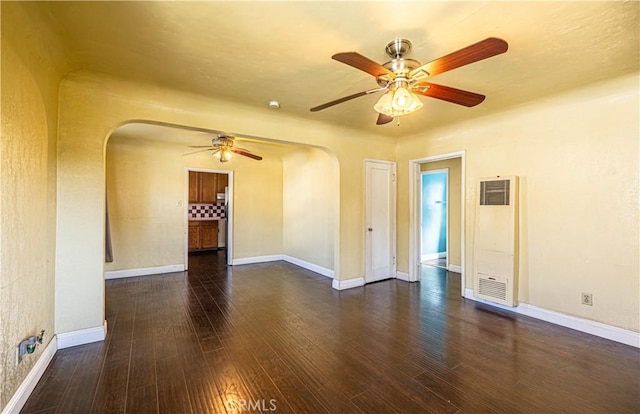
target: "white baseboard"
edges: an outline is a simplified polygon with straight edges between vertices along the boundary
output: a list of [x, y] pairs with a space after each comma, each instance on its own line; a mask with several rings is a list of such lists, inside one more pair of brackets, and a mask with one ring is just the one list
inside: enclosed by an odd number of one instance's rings
[[334, 279], [332, 283], [332, 288], [338, 290], [342, 290], [359, 287], [364, 286], [365, 282], [364, 277], [355, 278], [344, 280], [338, 280]]
[[232, 259], [232, 265], [239, 265], [252, 264], [270, 262], [283, 260], [283, 255], [266, 255], [268, 256], [246, 257], [248, 258]]
[[233, 259], [232, 265], [239, 265], [263, 263], [277, 261], [284, 261], [312, 271], [321, 275], [332, 278], [334, 277], [334, 271], [330, 269], [287, 255], [269, 255], [265, 256], [249, 257], [247, 258]]
[[177, 272], [181, 272], [185, 270], [185, 264], [177, 264], [175, 265], [169, 265], [154, 267], [132, 269], [128, 269], [112, 271], [105, 272], [105, 279], [112, 279], [123, 278], [148, 275], [170, 273]]
[[4, 414], [10, 414], [19, 413], [46, 370], [57, 350], [57, 337], [54, 335], [32, 368], [29, 372], [5, 407], [2, 412]]
[[465, 297], [486, 304], [517, 313], [576, 330], [635, 347], [640, 349], [640, 333], [620, 328], [602, 323], [564, 314], [538, 307], [525, 303], [520, 303], [515, 307], [506, 306], [488, 301], [475, 297], [473, 289], [465, 289]]
[[57, 343], [58, 349], [62, 349], [75, 346], [101, 341], [105, 339], [107, 331], [107, 322], [105, 319], [103, 326], [90, 328], [74, 331], [57, 334]]
[[285, 261], [314, 272], [327, 277], [332, 278], [334, 277], [334, 271], [330, 269], [293, 257], [287, 255], [283, 255], [281, 259]]
[[457, 273], [462, 273], [462, 268], [461, 266], [449, 264], [448, 269], [446, 270]]
[[396, 273], [396, 277], [397, 279], [409, 282], [409, 275], [407, 272], [403, 272], [397, 271]]

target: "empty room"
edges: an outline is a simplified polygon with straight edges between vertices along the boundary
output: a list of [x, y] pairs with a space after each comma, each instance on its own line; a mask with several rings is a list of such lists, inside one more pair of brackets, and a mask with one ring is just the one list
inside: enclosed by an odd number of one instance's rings
[[3, 413], [232, 413], [255, 412], [337, 413], [638, 413], [640, 402], [640, 3], [631, 1], [249, 2], [217, 1], [129, 1], [125, 2], [1, 1], [0, 254], [0, 408]]

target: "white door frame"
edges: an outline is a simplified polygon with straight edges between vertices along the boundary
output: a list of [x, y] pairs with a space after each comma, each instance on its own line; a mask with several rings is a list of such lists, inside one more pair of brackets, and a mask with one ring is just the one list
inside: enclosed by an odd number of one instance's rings
[[417, 159], [409, 160], [409, 271], [409, 282], [420, 281], [421, 254], [420, 249], [420, 211], [421, 213], [420, 198], [421, 185], [420, 178], [420, 165], [426, 163], [457, 158], [461, 158], [461, 296], [465, 296], [466, 275], [465, 256], [465, 204], [466, 172], [465, 151], [454, 152]]
[[396, 205], [397, 201], [397, 196], [396, 163], [392, 161], [369, 159], [364, 159], [364, 175], [365, 179], [364, 192], [364, 207], [365, 211], [363, 224], [364, 228], [364, 240], [365, 252], [364, 256], [365, 262], [365, 273], [364, 278], [366, 283], [368, 282], [367, 278], [369, 269], [369, 243], [370, 237], [369, 230], [370, 226], [369, 197], [368, 191], [369, 185], [369, 176], [367, 173], [367, 167], [369, 163], [385, 164], [391, 166], [392, 178], [391, 186], [392, 186], [390, 203], [391, 207], [390, 216], [390, 240], [392, 262], [390, 278], [395, 278], [397, 271], [397, 251], [396, 253], [397, 245], [397, 209]]
[[[436, 170], [420, 171], [420, 194], [419, 196], [420, 200], [419, 223], [420, 237], [422, 234], [422, 229], [423, 225], [422, 220], [422, 202], [424, 195], [422, 192], [422, 176], [425, 175], [441, 173], [445, 172], [447, 181], [446, 186], [446, 199], [444, 200], [446, 211], [445, 236], [445, 240], [446, 268], [449, 268], [450, 253], [449, 250], [449, 211], [449, 188], [450, 190], [449, 179], [450, 173], [448, 168], [442, 168]], [[420, 245], [420, 258], [422, 261], [422, 237], [418, 238]]]
[[227, 211], [227, 241], [226, 245], [227, 253], [227, 265], [232, 265], [233, 256], [232, 252], [233, 246], [233, 179], [233, 171], [229, 170], [220, 170], [189, 167], [185, 167], [185, 178], [183, 210], [184, 220], [184, 264], [185, 270], [188, 270], [188, 248], [189, 194], [189, 171], [223, 174], [228, 174], [228, 181], [229, 197], [227, 201], [228, 208]]

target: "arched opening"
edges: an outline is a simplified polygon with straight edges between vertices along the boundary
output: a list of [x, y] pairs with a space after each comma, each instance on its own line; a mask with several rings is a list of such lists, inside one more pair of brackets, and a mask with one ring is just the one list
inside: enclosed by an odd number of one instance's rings
[[[205, 148], [221, 131], [207, 130], [135, 120], [115, 128], [110, 135], [105, 149], [106, 165], [106, 187], [113, 254], [113, 262], [105, 264], [106, 278], [122, 277], [184, 270], [188, 265], [188, 225], [189, 205], [186, 174], [189, 170], [229, 174], [231, 187], [233, 224], [229, 229], [231, 253], [229, 264], [240, 264], [283, 259], [328, 276], [333, 276], [337, 258], [339, 203], [338, 167], [336, 157], [325, 149], [266, 138], [225, 132], [236, 137], [234, 145], [264, 157], [261, 161], [235, 155], [231, 161], [222, 163]], [[201, 152], [196, 149], [189, 146], [204, 146]]]

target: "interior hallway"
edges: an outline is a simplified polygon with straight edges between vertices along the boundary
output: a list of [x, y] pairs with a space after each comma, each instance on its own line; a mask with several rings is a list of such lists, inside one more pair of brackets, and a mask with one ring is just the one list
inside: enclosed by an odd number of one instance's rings
[[111, 280], [106, 283], [108, 334], [106, 341], [59, 350], [22, 412], [27, 413], [187, 413], [268, 411], [275, 406], [278, 412], [303, 413], [432, 413], [524, 413], [561, 412], [590, 413], [640, 413], [638, 349], [460, 298], [460, 275], [425, 265], [421, 284], [390, 280], [344, 291], [331, 289], [331, 280], [285, 262], [225, 267], [216, 253], [191, 256], [189, 272]]

